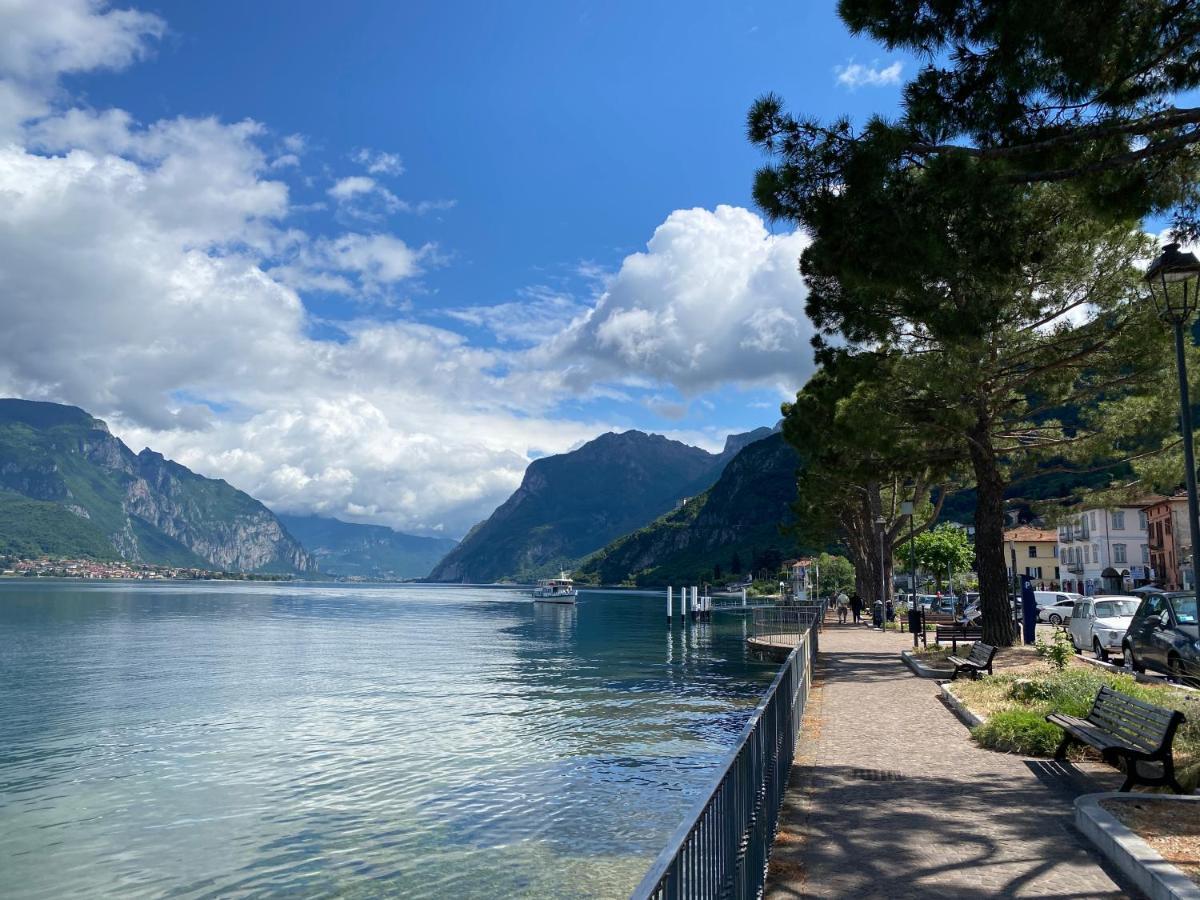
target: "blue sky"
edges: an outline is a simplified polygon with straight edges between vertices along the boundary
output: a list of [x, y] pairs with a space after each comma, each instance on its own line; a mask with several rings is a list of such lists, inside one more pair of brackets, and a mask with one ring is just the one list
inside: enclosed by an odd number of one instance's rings
[[[134, 443], [145, 441], [208, 474], [223, 475], [276, 507], [456, 535], [511, 490], [531, 457], [568, 448], [607, 428], [640, 427], [715, 447], [726, 433], [768, 424], [811, 369], [801, 287], [793, 267], [804, 237], [757, 223], [749, 192], [759, 153], [744, 140], [745, 110], [764, 91], [780, 92], [794, 109], [826, 118], [894, 111], [910, 60], [847, 34], [830, 3], [360, 3], [344, 5], [272, 2], [138, 3], [132, 10], [79, 0], [55, 0], [63, 21], [49, 21], [31, 0], [8, 12], [7, 32], [24, 37], [0, 49], [0, 73], [24, 105], [9, 118], [24, 154], [8, 161], [32, 211], [8, 249], [29, 257], [28, 230], [54, 212], [56, 236], [86, 221], [130, 222], [128, 234], [109, 224], [105, 247], [68, 237], [29, 283], [30, 330], [55, 290], [77, 304], [82, 283], [88, 317], [140, 289], [136, 323], [158, 335], [180, 331], [180, 309], [197, 321], [226, 323], [227, 332], [189, 324], [190, 341], [148, 348], [126, 327], [107, 351], [136, 359], [103, 374], [74, 372], [80, 340], [3, 370], [9, 392], [84, 404]], [[44, 273], [101, 254], [147, 255], [162, 271], [84, 273], [47, 289]], [[387, 447], [355, 456], [329, 450], [337, 441], [368, 443], [388, 434]], [[50, 201], [69, 172], [71, 210]], [[269, 448], [308, 440], [309, 452], [289, 455]], [[429, 462], [447, 454], [466, 460], [457, 470]], [[127, 176], [139, 187], [115, 192], [113, 179]]]

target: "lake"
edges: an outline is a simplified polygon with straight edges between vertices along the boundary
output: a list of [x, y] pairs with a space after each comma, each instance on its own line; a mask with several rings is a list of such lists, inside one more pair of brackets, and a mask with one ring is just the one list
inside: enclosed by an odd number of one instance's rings
[[521, 591], [492, 588], [274, 583], [85, 583], [23, 580], [0, 581], [0, 897], [17, 898], [268, 895], [364, 897], [626, 897], [696, 799], [704, 792], [777, 668], [746, 653], [741, 616], [717, 613], [712, 624], [667, 626], [662, 594], [588, 591], [575, 607], [535, 604]]

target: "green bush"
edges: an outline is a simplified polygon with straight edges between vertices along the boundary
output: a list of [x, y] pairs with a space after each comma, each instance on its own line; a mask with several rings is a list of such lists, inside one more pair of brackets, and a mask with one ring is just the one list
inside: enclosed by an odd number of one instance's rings
[[1057, 670], [1064, 671], [1075, 653], [1071, 640], [1064, 631], [1056, 631], [1051, 642], [1047, 643], [1039, 637], [1036, 642], [1036, 651], [1038, 656], [1046, 660]]
[[971, 733], [977, 742], [986, 748], [1025, 755], [1040, 756], [1052, 755], [1062, 736], [1061, 729], [1045, 721], [1046, 710], [1039, 708], [1018, 708], [995, 713], [983, 724], [972, 729]]

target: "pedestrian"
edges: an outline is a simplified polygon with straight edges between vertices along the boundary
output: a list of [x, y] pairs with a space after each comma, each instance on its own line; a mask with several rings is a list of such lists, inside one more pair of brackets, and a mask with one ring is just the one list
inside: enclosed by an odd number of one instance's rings
[[836, 602], [838, 618], [840, 624], [846, 624], [849, 608], [849, 599], [844, 591], [839, 591], [836, 597]]
[[892, 599], [887, 599], [885, 606], [886, 618], [887, 622], [895, 622], [896, 618], [896, 611]]
[[861, 624], [861, 616], [864, 604], [862, 599], [856, 591], [851, 596], [849, 602], [849, 607], [855, 624]]

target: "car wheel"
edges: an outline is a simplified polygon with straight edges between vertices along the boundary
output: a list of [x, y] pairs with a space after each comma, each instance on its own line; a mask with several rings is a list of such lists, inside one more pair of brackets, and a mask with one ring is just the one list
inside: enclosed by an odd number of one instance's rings
[[1102, 646], [1098, 638], [1094, 638], [1093, 647], [1093, 651], [1096, 658], [1102, 661], [1108, 661], [1109, 657], [1108, 651]]
[[1145, 671], [1145, 667], [1138, 664], [1131, 644], [1125, 642], [1123, 649], [1126, 667], [1137, 673], [1141, 673]]
[[1168, 660], [1169, 677], [1176, 682], [1182, 685], [1193, 686], [1195, 679], [1188, 677], [1181, 658], [1177, 656], [1171, 656]]
[[1050, 614], [1048, 618], [1049, 623], [1056, 626], [1062, 623], [1062, 618], [1057, 614]]

